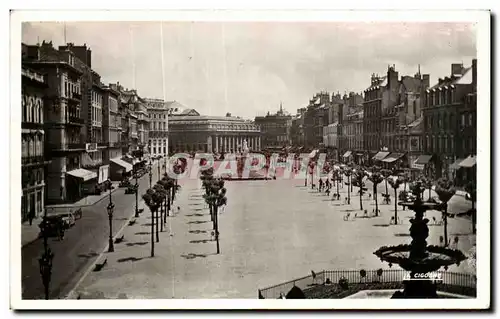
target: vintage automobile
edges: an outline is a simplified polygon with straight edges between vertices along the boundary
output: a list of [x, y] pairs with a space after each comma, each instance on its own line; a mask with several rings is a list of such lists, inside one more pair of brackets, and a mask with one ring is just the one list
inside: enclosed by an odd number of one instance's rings
[[131, 184], [132, 185], [129, 185], [125, 191], [125, 194], [135, 194], [137, 188], [136, 186]]
[[[67, 222], [64, 220], [63, 215], [53, 215], [51, 216], [47, 216], [46, 218], [47, 226], [46, 233], [48, 237], [59, 237], [61, 240], [64, 236], [64, 234], [65, 230], [69, 228]], [[39, 224], [40, 230], [39, 237], [43, 237], [43, 221]]]
[[129, 187], [131, 184], [130, 180], [128, 179], [124, 179], [119, 183], [119, 187]]

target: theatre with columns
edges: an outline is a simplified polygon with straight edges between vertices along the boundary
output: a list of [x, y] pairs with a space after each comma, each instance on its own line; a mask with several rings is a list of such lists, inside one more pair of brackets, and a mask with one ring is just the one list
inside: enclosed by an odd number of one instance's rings
[[187, 108], [176, 112], [172, 112], [169, 116], [169, 153], [192, 152], [225, 153], [237, 153], [242, 152], [242, 147], [245, 140], [250, 151], [260, 151], [261, 147], [260, 130], [252, 121], [233, 116], [229, 113], [224, 116], [208, 116], [200, 115], [196, 110]]

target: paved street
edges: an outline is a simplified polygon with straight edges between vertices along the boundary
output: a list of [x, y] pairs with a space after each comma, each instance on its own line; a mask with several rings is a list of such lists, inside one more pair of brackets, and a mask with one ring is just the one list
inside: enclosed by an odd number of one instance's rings
[[[220, 216], [221, 254], [216, 256], [216, 245], [212, 239], [210, 217], [201, 197], [200, 181], [184, 180], [182, 184], [183, 188], [176, 205], [181, 207], [180, 212], [168, 219], [168, 229], [160, 235], [160, 242], [155, 245], [156, 256], [150, 259], [150, 219], [148, 211], [142, 215], [138, 224], [126, 227], [124, 232], [127, 242], [115, 246], [115, 253], [105, 255], [109, 263], [101, 272], [90, 272], [71, 297], [94, 298], [256, 298], [257, 289], [307, 275], [313, 270], [334, 269], [387, 269], [388, 265], [380, 261], [372, 252], [384, 245], [394, 245], [410, 242], [408, 219], [413, 213], [398, 210], [402, 225], [389, 225], [394, 205], [380, 205], [381, 216], [376, 218], [353, 218], [355, 213], [359, 213], [359, 197], [354, 197], [351, 205], [343, 205], [303, 186], [303, 180], [286, 180], [243, 182], [225, 182], [228, 193], [228, 206]], [[467, 253], [475, 242], [475, 236], [470, 235], [470, 220], [454, 218], [449, 220], [449, 235], [460, 237], [458, 248]], [[428, 244], [439, 244], [439, 238], [443, 233], [443, 227], [431, 225]], [[473, 272], [466, 262], [459, 266], [451, 266], [450, 271]], [[373, 207], [373, 200], [366, 197], [363, 204], [370, 212]], [[440, 217], [439, 212], [428, 212], [427, 218]], [[351, 213], [350, 221], [343, 221], [347, 212]], [[343, 198], [347, 187], [341, 190]]]
[[[54, 254], [51, 285], [50, 298], [57, 298], [67, 293], [76, 283], [82, 274], [102, 251], [107, 244], [109, 233], [109, 222], [106, 207], [110, 201], [105, 199], [92, 206], [84, 207], [82, 219], [76, 221], [76, 225], [67, 231], [63, 241], [53, 238], [49, 238], [49, 245]], [[44, 296], [43, 287], [39, 269], [38, 259], [43, 251], [43, 239], [39, 239], [22, 247], [22, 299], [38, 299]], [[125, 187], [112, 193], [112, 198], [115, 205], [113, 224], [113, 233], [116, 233], [135, 211], [135, 194], [125, 195]], [[139, 198], [149, 186], [149, 175], [145, 174], [139, 181], [140, 186]], [[153, 168], [153, 182], [157, 177], [157, 170]]]

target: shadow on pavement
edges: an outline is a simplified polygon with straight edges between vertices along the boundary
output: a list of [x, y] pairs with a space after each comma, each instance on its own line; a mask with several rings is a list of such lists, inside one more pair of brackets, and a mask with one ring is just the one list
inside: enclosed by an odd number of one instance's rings
[[371, 226], [380, 227], [388, 227], [391, 225], [389, 224], [375, 224]]
[[190, 230], [189, 233], [196, 234], [207, 233], [207, 231], [203, 230]]
[[412, 236], [408, 233], [395, 233], [394, 236], [399, 237], [410, 237]]
[[206, 209], [200, 208], [196, 208], [191, 210], [198, 211], [202, 211]]
[[196, 216], [200, 217], [205, 215], [207, 214], [188, 214], [184, 216], [186, 216], [191, 217]]
[[145, 258], [143, 257], [138, 258], [134, 257], [128, 257], [126, 258], [122, 258], [117, 260], [117, 262], [121, 263], [126, 262], [130, 262], [128, 261], [133, 262], [139, 261]]
[[203, 205], [203, 203], [190, 203], [189, 206], [198, 206]]
[[79, 254], [78, 257], [83, 258], [90, 258], [99, 256], [99, 254], [95, 252], [91, 252], [87, 254]]
[[204, 239], [202, 240], [194, 240], [188, 241], [191, 243], [208, 243], [214, 241], [210, 239]]
[[211, 221], [206, 220], [208, 221], [191, 221], [186, 224], [199, 224], [208, 223]]
[[149, 227], [153, 224], [149, 223], [144, 223], [146, 224], [141, 224], [141, 226], [149, 226]]
[[135, 235], [145, 235], [150, 234], [150, 232], [136, 232]]
[[126, 243], [126, 246], [132, 247], [133, 246], [143, 246], [148, 244], [148, 242], [136, 242], [132, 243]]
[[124, 217], [122, 218], [115, 218], [114, 220], [120, 221], [124, 221], [130, 219], [125, 217]]
[[210, 255], [215, 255], [214, 253], [210, 254], [198, 254], [191, 253], [187, 254], [188, 255], [184, 254], [180, 256], [186, 259], [204, 258], [205, 258]]

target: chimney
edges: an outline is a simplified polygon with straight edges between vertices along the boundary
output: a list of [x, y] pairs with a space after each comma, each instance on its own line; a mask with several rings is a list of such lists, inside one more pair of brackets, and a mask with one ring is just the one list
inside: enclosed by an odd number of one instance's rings
[[472, 62], [472, 67], [473, 85], [473, 89], [475, 93], [477, 90], [477, 59], [473, 59]]
[[425, 89], [429, 88], [430, 84], [430, 75], [428, 74], [423, 74], [422, 77], [423, 77], [422, 80], [423, 88]]
[[388, 81], [388, 87], [391, 88], [396, 88], [396, 86], [398, 82], [399, 77], [399, 73], [396, 71], [395, 70], [395, 65], [391, 66], [393, 67], [389, 67], [387, 75]]
[[460, 63], [453, 63], [451, 66], [451, 74], [452, 76], [457, 75], [462, 75], [463, 65]]

